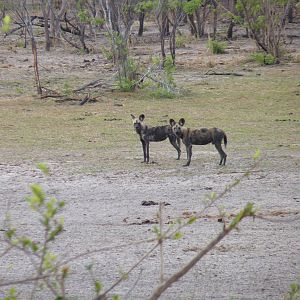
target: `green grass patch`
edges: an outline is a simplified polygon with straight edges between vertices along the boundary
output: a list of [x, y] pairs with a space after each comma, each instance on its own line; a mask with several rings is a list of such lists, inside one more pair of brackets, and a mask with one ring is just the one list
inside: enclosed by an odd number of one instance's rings
[[215, 40], [209, 39], [207, 43], [207, 46], [209, 50], [212, 54], [224, 54], [227, 47], [228, 46], [226, 42], [219, 41]]
[[250, 59], [260, 64], [261, 65], [272, 65], [276, 64], [277, 60], [273, 55], [260, 52], [255, 52], [250, 55]]

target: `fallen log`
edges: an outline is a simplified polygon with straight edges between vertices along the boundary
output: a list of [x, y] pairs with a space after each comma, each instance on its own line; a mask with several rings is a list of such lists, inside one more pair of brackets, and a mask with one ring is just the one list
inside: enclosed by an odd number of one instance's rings
[[243, 74], [234, 72], [218, 72], [213, 70], [209, 70], [205, 73], [203, 74], [206, 75], [217, 75], [226, 76], [230, 75], [235, 76], [244, 76]]

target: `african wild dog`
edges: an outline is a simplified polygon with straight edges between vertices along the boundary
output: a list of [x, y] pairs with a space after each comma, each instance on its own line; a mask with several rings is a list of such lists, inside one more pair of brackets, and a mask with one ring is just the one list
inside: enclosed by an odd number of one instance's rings
[[181, 118], [178, 123], [178, 124], [172, 119], [169, 120], [172, 130], [177, 137], [181, 138], [183, 142], [186, 146], [187, 156], [188, 162], [183, 166], [189, 166], [191, 161], [192, 153], [192, 145], [205, 145], [210, 143], [214, 144], [220, 155], [221, 159], [219, 165], [225, 165], [226, 161], [227, 154], [223, 150], [221, 144], [222, 140], [224, 140], [224, 144], [226, 148], [227, 142], [227, 137], [224, 131], [218, 128], [210, 128], [192, 129], [183, 127], [185, 123], [185, 119]]
[[131, 114], [132, 119], [135, 131], [139, 135], [141, 143], [143, 148], [144, 162], [149, 163], [149, 142], [156, 142], [163, 141], [168, 138], [170, 142], [177, 151], [178, 153], [178, 161], [180, 158], [181, 153], [180, 146], [180, 138], [176, 137], [176, 136], [172, 131], [172, 129], [170, 125], [151, 127], [144, 123], [145, 115], [141, 114], [138, 118]]

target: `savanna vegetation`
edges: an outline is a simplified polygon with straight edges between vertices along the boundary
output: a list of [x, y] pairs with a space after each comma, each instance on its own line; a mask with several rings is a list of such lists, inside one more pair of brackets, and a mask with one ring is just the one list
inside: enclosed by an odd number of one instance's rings
[[[299, 0], [228, 0], [153, 1], [123, 0], [117, 1], [71, 0], [0, 1], [1, 20], [0, 69], [0, 299], [8, 299], [299, 299], [300, 290], [299, 231], [299, 206], [300, 58]], [[218, 155], [212, 146], [194, 146], [191, 166], [183, 168], [187, 154], [183, 144], [181, 160], [176, 161], [177, 153], [168, 142], [150, 143], [150, 164], [143, 164], [142, 146], [132, 126], [130, 114], [138, 115], [144, 113], [146, 123], [153, 126], [168, 124], [170, 118], [177, 120], [183, 117], [190, 128], [215, 127], [225, 129], [228, 138], [226, 166], [217, 166]]]

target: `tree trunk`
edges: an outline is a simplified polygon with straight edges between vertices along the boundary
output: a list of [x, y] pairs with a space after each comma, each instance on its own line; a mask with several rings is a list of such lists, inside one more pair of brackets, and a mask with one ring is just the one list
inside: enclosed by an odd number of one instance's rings
[[230, 40], [232, 40], [233, 36], [233, 29], [235, 25], [235, 22], [232, 20], [231, 19], [227, 32], [227, 38]]
[[214, 6], [213, 11], [213, 40], [215, 40], [216, 39], [217, 29], [218, 13], [217, 8], [217, 4], [214, 0], [213, 3]]
[[202, 37], [204, 34], [204, 23], [202, 24], [201, 18], [200, 14], [201, 10], [200, 8], [197, 8], [195, 12], [196, 21], [197, 27], [197, 34], [198, 38]]
[[52, 2], [51, 0], [49, 1], [42, 0], [41, 2], [41, 6], [44, 19], [44, 23], [45, 41], [46, 42], [45, 47], [46, 51], [50, 51], [51, 45], [50, 35], [49, 28], [49, 21], [50, 9]]
[[164, 36], [165, 37], [170, 35], [170, 31], [169, 22], [167, 14], [167, 12], [163, 11], [162, 14], [162, 29]]
[[198, 35], [198, 34], [196, 26], [194, 20], [194, 15], [192, 14], [188, 14], [187, 17], [189, 21], [190, 25], [190, 29], [191, 35], [195, 36], [196, 38]]
[[34, 66], [35, 78], [37, 91], [38, 95], [42, 95], [42, 90], [40, 82], [38, 67], [37, 51], [36, 42], [33, 36], [31, 36], [32, 54], [33, 52], [34, 62]]
[[140, 38], [143, 34], [144, 28], [144, 22], [145, 14], [144, 12], [140, 12], [139, 15], [139, 25], [138, 36], [140, 36]]

